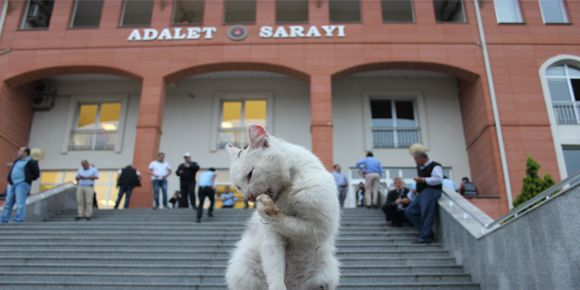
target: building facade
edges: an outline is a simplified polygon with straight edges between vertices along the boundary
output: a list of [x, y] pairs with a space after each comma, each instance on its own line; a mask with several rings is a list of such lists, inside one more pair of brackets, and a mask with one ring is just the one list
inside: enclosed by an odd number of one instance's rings
[[[574, 20], [580, 16], [580, 2], [560, 0], [431, 1], [325, 0], [292, 1], [270, 0], [237, 1], [229, 0], [188, 1], [133, 0], [31, 0], [5, 1], [0, 40], [0, 157], [3, 164], [11, 163], [18, 146], [43, 148], [47, 156], [40, 164], [43, 174], [38, 190], [72, 180], [82, 158], [94, 164], [102, 172], [96, 186], [100, 205], [110, 208], [116, 197], [115, 181], [117, 170], [131, 163], [148, 179], [147, 166], [161, 150], [174, 171], [187, 151], [202, 168], [217, 167], [219, 184], [228, 185], [229, 158], [222, 147], [229, 142], [242, 146], [248, 141], [244, 130], [248, 123], [263, 124], [271, 134], [305, 147], [315, 153], [330, 171], [335, 163], [341, 164], [352, 184], [347, 205], [354, 206], [354, 186], [361, 180], [354, 165], [370, 150], [383, 164], [387, 184], [398, 175], [409, 181], [416, 170], [407, 148], [412, 143], [423, 143], [430, 156], [444, 165], [446, 174], [459, 185], [462, 176], [469, 176], [478, 186], [482, 197], [470, 200], [494, 218], [508, 211], [510, 200], [520, 192], [527, 156], [532, 156], [542, 165], [541, 174], [548, 173], [558, 180], [577, 171], [580, 152], [580, 30]], [[145, 181], [133, 194], [131, 207], [151, 207], [153, 186]], [[174, 173], [169, 179], [169, 195], [180, 186]], [[10, 167], [1, 166], [0, 175], [7, 176]]]

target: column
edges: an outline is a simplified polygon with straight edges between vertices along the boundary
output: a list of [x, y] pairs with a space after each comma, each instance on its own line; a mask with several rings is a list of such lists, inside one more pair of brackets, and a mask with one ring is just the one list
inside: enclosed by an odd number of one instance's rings
[[159, 151], [165, 100], [165, 92], [166, 86], [162, 77], [145, 77], [143, 81], [140, 101], [139, 114], [137, 125], [133, 163], [133, 167], [140, 171], [142, 175], [141, 187], [135, 188], [130, 201], [130, 207], [137, 208], [148, 208], [153, 206], [153, 189], [151, 180], [147, 170], [150, 162], [156, 159], [156, 156]]
[[322, 162], [327, 169], [331, 172], [333, 164], [333, 139], [332, 132], [333, 128], [332, 119], [332, 94], [331, 89], [332, 81], [330, 75], [313, 75], [311, 78], [310, 88], [311, 94], [311, 123], [312, 145], [312, 151]]
[[0, 125], [0, 149], [0, 178], [0, 188], [3, 192], [8, 183], [6, 178], [8, 175], [11, 167], [7, 166], [8, 163], [12, 163], [17, 157], [17, 152], [20, 147], [27, 146], [34, 112], [30, 105], [33, 89], [31, 83], [26, 84], [16, 88], [9, 87], [6, 83], [2, 82], [0, 85]]

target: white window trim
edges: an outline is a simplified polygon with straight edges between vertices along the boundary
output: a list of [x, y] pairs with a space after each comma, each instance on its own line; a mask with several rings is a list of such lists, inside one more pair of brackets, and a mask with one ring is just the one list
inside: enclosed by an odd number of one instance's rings
[[66, 155], [69, 151], [69, 145], [71, 133], [75, 125], [75, 121], [77, 118], [77, 112], [81, 104], [90, 103], [100, 103], [121, 102], [121, 108], [119, 118], [119, 125], [117, 131], [117, 137], [115, 141], [115, 147], [114, 151], [117, 153], [122, 153], [122, 148], [124, 136], [124, 129], [126, 121], [129, 99], [129, 95], [121, 94], [107, 94], [105, 95], [85, 95], [87, 96], [77, 95], [71, 96], [69, 102], [69, 106], [65, 128], [63, 135], [63, 141], [61, 145], [61, 153]]
[[217, 91], [213, 97], [213, 105], [210, 128], [211, 132], [209, 140], [209, 146], [211, 153], [224, 148], [218, 148], [217, 143], [219, 132], [219, 125], [222, 116], [221, 107], [221, 103], [224, 101], [249, 100], [267, 100], [266, 113], [266, 125], [268, 132], [273, 135], [274, 133], [274, 92], [270, 91]]
[[78, 6], [78, 2], [81, 0], [76, 0], [74, 3], [74, 5], [72, 13], [70, 19], [69, 28], [73, 28], [73, 24], [75, 20], [77, 10]]
[[538, 0], [538, 4], [540, 9], [544, 25], [545, 24], [564, 23], [570, 23], [567, 15], [566, 6], [563, 0], [558, 0], [560, 3], [560, 11], [563, 17], [563, 22], [546, 22], [544, 15], [544, 12], [542, 8], [542, 5], [540, 4], [541, 0]]
[[363, 123], [364, 143], [366, 151], [393, 150], [406, 150], [406, 148], [374, 148], [373, 145], [371, 123], [372, 118], [370, 105], [371, 95], [373, 99], [404, 100], [410, 100], [415, 101], [415, 109], [417, 113], [416, 118], [419, 126], [422, 145], [426, 148], [427, 152], [429, 149], [428, 126], [426, 121], [427, 117], [423, 92], [419, 91], [363, 91], [362, 101], [363, 103]]
[[[519, 3], [519, 0], [511, 0], [517, 7], [517, 21], [501, 21], [500, 17], [498, 12], [499, 10], [496, 5], [496, 2], [497, 0], [494, 0], [494, 7], [496, 14], [497, 23], [523, 23], [523, 17], [521, 11], [521, 7]], [[499, 0], [499, 1], [503, 1], [501, 0]]]
[[552, 98], [550, 93], [546, 71], [550, 67], [564, 64], [580, 66], [580, 57], [572, 55], [559, 55], [549, 59], [543, 63], [539, 70], [539, 74], [543, 93], [551, 129], [552, 137], [554, 144], [560, 176], [561, 180], [568, 176], [563, 153], [562, 145], [570, 145], [568, 144], [564, 144], [559, 135], [558, 125], [553, 108]]

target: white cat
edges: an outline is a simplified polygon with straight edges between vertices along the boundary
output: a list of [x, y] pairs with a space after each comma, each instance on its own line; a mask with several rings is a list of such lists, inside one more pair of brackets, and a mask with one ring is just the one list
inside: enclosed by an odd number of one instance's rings
[[253, 215], [245, 232], [232, 254], [226, 273], [228, 288], [235, 290], [296, 290], [335, 289], [339, 281], [339, 263], [335, 256], [335, 240], [339, 226], [339, 207], [335, 183], [332, 176], [323, 166], [319, 159], [304, 148], [270, 136], [262, 126], [249, 124], [248, 129], [250, 143], [247, 149], [239, 149], [228, 143], [227, 148], [231, 156], [231, 165], [230, 174], [232, 183], [247, 200], [256, 202], [256, 211]]

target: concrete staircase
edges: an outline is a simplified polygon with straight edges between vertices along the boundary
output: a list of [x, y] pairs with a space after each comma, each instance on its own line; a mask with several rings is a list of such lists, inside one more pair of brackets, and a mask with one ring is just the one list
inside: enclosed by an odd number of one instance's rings
[[[246, 220], [254, 210], [223, 209], [214, 211], [215, 218], [204, 217], [201, 224], [195, 224], [193, 211], [186, 209], [165, 210], [132, 209], [128, 210], [98, 210], [91, 221], [74, 221], [75, 212], [69, 211], [51, 218], [48, 222], [0, 225], [0, 289], [165, 289], [227, 289], [223, 277], [230, 251], [243, 232]], [[342, 263], [340, 289], [403, 289], [408, 290], [425, 289], [480, 290], [479, 285], [471, 282], [471, 278], [439, 244], [425, 245], [413, 245], [409, 243], [419, 237], [417, 231], [412, 227], [395, 228], [387, 227], [381, 210], [363, 209], [344, 209], [341, 232], [337, 244], [339, 257]]]

